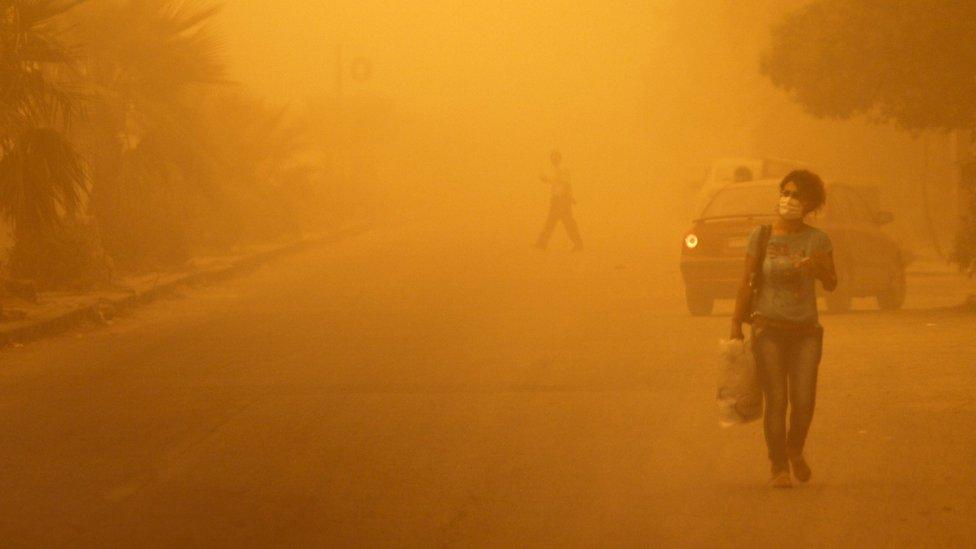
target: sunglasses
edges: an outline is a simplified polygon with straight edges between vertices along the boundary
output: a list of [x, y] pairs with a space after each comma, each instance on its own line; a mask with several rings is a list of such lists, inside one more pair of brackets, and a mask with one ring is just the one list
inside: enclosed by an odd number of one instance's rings
[[803, 195], [798, 191], [794, 191], [783, 189], [780, 194], [783, 197], [801, 199]]

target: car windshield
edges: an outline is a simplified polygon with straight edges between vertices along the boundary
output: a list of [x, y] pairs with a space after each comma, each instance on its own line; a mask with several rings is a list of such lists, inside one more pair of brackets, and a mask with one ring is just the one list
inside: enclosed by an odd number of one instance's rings
[[742, 161], [724, 160], [716, 163], [712, 168], [708, 176], [708, 180], [714, 182], [733, 182], [736, 170], [743, 168], [747, 170], [753, 177], [759, 177], [763, 173], [762, 162], [758, 161]]
[[702, 214], [702, 218], [741, 216], [773, 215], [778, 201], [779, 190], [777, 186], [770, 185], [768, 186], [749, 186], [723, 189], [717, 193]]

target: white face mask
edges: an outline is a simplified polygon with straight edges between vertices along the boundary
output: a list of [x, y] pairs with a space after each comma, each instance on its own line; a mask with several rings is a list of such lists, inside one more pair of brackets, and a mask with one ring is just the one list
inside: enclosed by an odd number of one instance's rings
[[779, 215], [787, 220], [797, 220], [804, 217], [803, 206], [800, 200], [785, 196], [780, 198], [779, 207]]

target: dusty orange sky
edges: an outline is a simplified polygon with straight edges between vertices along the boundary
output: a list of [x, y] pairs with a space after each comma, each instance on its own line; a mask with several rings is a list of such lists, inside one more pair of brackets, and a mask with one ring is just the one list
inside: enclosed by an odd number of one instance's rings
[[[344, 43], [350, 53], [373, 58], [377, 68], [375, 87], [409, 95], [458, 96], [461, 91], [506, 95], [511, 92], [546, 91], [558, 86], [566, 91], [557, 98], [562, 99], [584, 91], [599, 92], [598, 80], [622, 86], [639, 79], [653, 37], [657, 11], [642, 2], [618, 2], [610, 8], [606, 2], [564, 0], [536, 3], [527, 7], [522, 2], [386, 1], [371, 0], [324, 2], [290, 1], [270, 3], [228, 3], [222, 16], [227, 29], [229, 49], [235, 59], [236, 72], [270, 92], [292, 97], [306, 90], [317, 91], [330, 88], [335, 44]], [[539, 86], [540, 79], [551, 85]]]
[[[307, 97], [334, 93], [335, 45], [342, 43], [348, 59], [368, 57], [374, 66], [374, 78], [364, 85], [347, 81], [347, 94], [367, 93], [391, 98], [398, 113], [414, 121], [405, 140], [425, 144], [403, 155], [414, 160], [419, 180], [437, 179], [438, 188], [474, 187], [482, 190], [502, 186], [498, 199], [506, 204], [535, 204], [538, 169], [544, 168], [550, 147], [562, 149], [574, 174], [579, 194], [594, 208], [598, 195], [607, 211], [616, 210], [649, 187], [673, 186], [673, 179], [660, 171], [686, 168], [673, 160], [714, 130], [681, 140], [675, 134], [689, 124], [689, 109], [674, 109], [676, 102], [691, 104], [678, 83], [699, 78], [679, 58], [689, 44], [705, 43], [694, 36], [714, 34], [707, 17], [709, 2], [561, 0], [528, 2], [473, 0], [338, 0], [329, 2], [286, 0], [278, 2], [229, 2], [220, 17], [233, 77], [272, 101], [299, 104]], [[704, 164], [690, 163], [689, 173], [704, 173]], [[679, 35], [684, 46], [676, 46], [675, 28], [692, 29]], [[721, 59], [709, 54], [708, 66], [725, 66]], [[411, 172], [397, 160], [397, 170]], [[609, 198], [619, 188], [617, 201]]]
[[[503, 120], [509, 124], [530, 119], [555, 131], [569, 118], [603, 116], [620, 120], [637, 118], [646, 99], [647, 70], [653, 44], [660, 30], [660, 13], [646, 2], [551, 1], [534, 3], [436, 0], [414, 1], [348, 0], [317, 2], [287, 0], [273, 3], [241, 2], [228, 3], [221, 17], [235, 77], [270, 97], [295, 100], [333, 90], [335, 45], [342, 42], [348, 55], [367, 57], [375, 64], [374, 79], [362, 87], [371, 92], [394, 96], [401, 106], [414, 110], [469, 116], [483, 114], [486, 119]], [[358, 86], [349, 83], [348, 91], [355, 94]]]

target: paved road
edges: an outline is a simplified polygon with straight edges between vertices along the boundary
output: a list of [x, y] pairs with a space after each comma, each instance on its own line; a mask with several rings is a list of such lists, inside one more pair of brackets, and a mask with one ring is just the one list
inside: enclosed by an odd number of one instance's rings
[[828, 335], [818, 411], [809, 451], [815, 479], [806, 487], [776, 493], [765, 486], [767, 468], [758, 425], [722, 430], [713, 410], [716, 341], [727, 329], [723, 315], [694, 320], [683, 311], [673, 246], [613, 246], [596, 236], [586, 254], [536, 253], [506, 235], [463, 246], [465, 231], [454, 231], [450, 241], [433, 229], [386, 229], [285, 260], [223, 285], [196, 289], [101, 328], [6, 351], [0, 357], [0, 537], [5, 545], [387, 545], [861, 546], [976, 546], [974, 318], [930, 308], [949, 296], [940, 280], [918, 280], [911, 305], [925, 308], [887, 315], [869, 310], [824, 318]]

